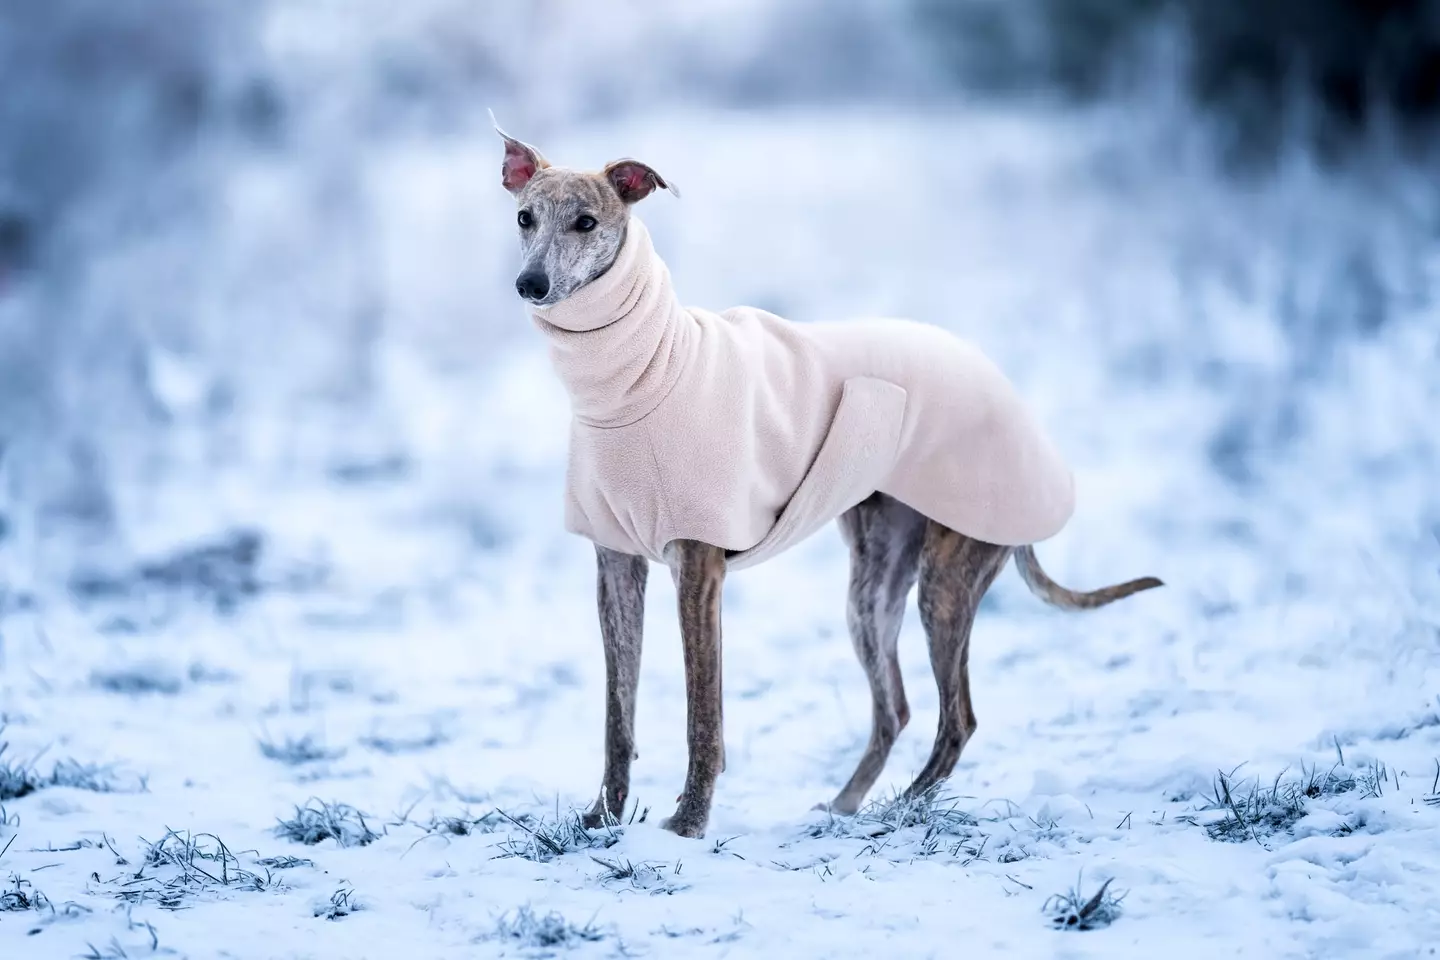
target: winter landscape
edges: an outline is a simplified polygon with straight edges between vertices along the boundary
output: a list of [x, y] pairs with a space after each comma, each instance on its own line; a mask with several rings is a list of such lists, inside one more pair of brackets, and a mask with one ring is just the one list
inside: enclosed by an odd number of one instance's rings
[[[922, 68], [915, 28], [877, 2], [841, 6], [717, 0], [685, 8], [574, 3], [238, 4], [226, 15], [166, 0], [143, 21], [99, 3], [0, 11], [0, 117], [0, 496], [0, 957], [1367, 957], [1432, 956], [1440, 937], [1440, 188], [1389, 127], [1360, 138], [1340, 162], [1295, 137], [1237, 173], [1155, 40], [1138, 57], [1156, 77], [1123, 98], [983, 95], [946, 86]], [[727, 766], [703, 841], [661, 831], [685, 777], [685, 691], [673, 587], [659, 569], [650, 576], [632, 802], [609, 827], [578, 825], [601, 780], [604, 690], [592, 547], [561, 528], [569, 402], [512, 286], [519, 256], [486, 108], [557, 163], [588, 167], [638, 156], [683, 187], [638, 207], [687, 304], [754, 304], [800, 321], [893, 314], [940, 324], [977, 343], [1006, 370], [1075, 468], [1080, 503], [1073, 522], [1037, 552], [1053, 577], [1080, 590], [1152, 573], [1168, 586], [1087, 615], [1046, 608], [1007, 570], [984, 602], [971, 657], [979, 728], [950, 781], [933, 797], [899, 798], [933, 741], [937, 697], [913, 600], [899, 646], [913, 715], [867, 808], [851, 819], [815, 811], [848, 777], [869, 735], [869, 692], [845, 631], [846, 552], [833, 528], [725, 584]]]

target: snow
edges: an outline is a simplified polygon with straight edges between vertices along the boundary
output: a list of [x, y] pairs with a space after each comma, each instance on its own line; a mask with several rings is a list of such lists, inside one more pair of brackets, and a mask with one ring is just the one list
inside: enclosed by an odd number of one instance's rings
[[[0, 619], [1, 762], [109, 764], [110, 793], [53, 785], [4, 803], [0, 868], [55, 908], [0, 911], [0, 956], [370, 957], [617, 956], [1415, 957], [1440, 941], [1440, 759], [1439, 327], [1428, 299], [1440, 262], [1415, 184], [1324, 174], [1296, 159], [1268, 185], [1230, 185], [1169, 134], [1105, 116], [976, 110], [909, 115], [701, 113], [561, 131], [540, 146], [554, 159], [584, 165], [635, 154], [683, 184], [685, 200], [651, 199], [643, 212], [686, 300], [716, 307], [746, 301], [804, 320], [874, 312], [940, 322], [977, 341], [1009, 372], [1075, 463], [1081, 499], [1075, 523], [1038, 552], [1053, 577], [1080, 589], [1152, 573], [1169, 586], [1086, 616], [1045, 609], [1007, 572], [986, 601], [971, 654], [979, 729], [950, 782], [938, 832], [812, 812], [846, 780], [868, 735], [868, 692], [844, 631], [845, 554], [833, 530], [726, 584], [727, 763], [706, 840], [686, 841], [657, 829], [684, 779], [684, 685], [669, 577], [651, 573], [633, 794], [649, 817], [596, 833], [596, 846], [528, 860], [544, 844], [494, 810], [534, 826], [588, 805], [600, 780], [603, 688], [590, 547], [560, 529], [567, 403], [507, 286], [515, 252], [489, 134], [393, 143], [366, 162], [359, 190], [369, 204], [333, 270], [372, 281], [388, 308], [366, 403], [322, 404], [311, 391], [335, 331], [269, 315], [237, 356], [238, 335], [155, 356], [156, 392], [177, 411], [164, 470], [117, 486], [130, 552], [160, 558], [242, 527], [264, 533], [258, 592], [227, 611], [181, 590], [77, 599], [52, 586]], [[266, 256], [319, 262], [323, 223], [305, 220], [306, 178], [263, 160], [231, 169], [219, 188], [242, 199], [205, 292], [239, 290], [269, 236], [289, 241]], [[1300, 815], [1232, 842], [1211, 839], [1219, 774], [1240, 794], [1313, 774], [1354, 784], [1302, 799]], [[914, 610], [900, 642], [913, 716], [874, 795], [902, 790], [927, 757], [937, 700]], [[210, 366], [224, 362], [276, 392], [250, 402], [217, 458], [200, 415]], [[365, 845], [295, 844], [273, 828], [311, 800], [352, 805], [380, 837]], [[1076, 886], [1083, 899], [1108, 880], [1124, 900], [1109, 927], [1055, 931], [1045, 901]], [[145, 857], [170, 830], [232, 851], [219, 882]], [[1364, 334], [1344, 271], [1364, 271], [1387, 296], [1385, 323]], [[235, 311], [329, 302], [317, 286], [244, 296]], [[260, 750], [306, 737], [329, 756], [289, 765]], [[755, 221], [772, 225], [753, 246], [722, 242]], [[464, 836], [426, 827], [440, 818], [475, 821]]]

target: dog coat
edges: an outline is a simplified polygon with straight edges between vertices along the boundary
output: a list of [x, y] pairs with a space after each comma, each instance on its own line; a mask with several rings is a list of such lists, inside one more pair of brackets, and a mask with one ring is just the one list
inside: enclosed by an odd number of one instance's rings
[[741, 306], [718, 313], [681, 306], [644, 225], [632, 216], [617, 260], [608, 271], [558, 304], [531, 308], [532, 319], [548, 338], [554, 367], [570, 393], [573, 414], [566, 487], [566, 528], [608, 548], [661, 561], [666, 543], [683, 537], [726, 549], [733, 569], [754, 564], [783, 551], [879, 490], [966, 536], [1001, 545], [1029, 544], [1058, 533], [1073, 512], [1073, 478], [1060, 454], [1028, 414], [1008, 380], [976, 347], [936, 327], [898, 320], [795, 324], [762, 310]]

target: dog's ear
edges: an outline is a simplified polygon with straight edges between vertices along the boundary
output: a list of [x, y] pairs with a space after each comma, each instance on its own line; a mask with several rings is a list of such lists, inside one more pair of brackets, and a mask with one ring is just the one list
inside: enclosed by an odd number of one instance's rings
[[615, 190], [622, 201], [628, 205], [636, 203], [648, 196], [657, 188], [666, 189], [678, 197], [680, 193], [675, 185], [666, 181], [657, 171], [647, 165], [635, 160], [626, 159], [613, 162], [605, 167], [603, 175]]
[[538, 171], [550, 167], [549, 163], [536, 148], [506, 134], [497, 124], [492, 110], [490, 115], [495, 131], [505, 142], [505, 152], [502, 164], [502, 185], [513, 194], [518, 193]]

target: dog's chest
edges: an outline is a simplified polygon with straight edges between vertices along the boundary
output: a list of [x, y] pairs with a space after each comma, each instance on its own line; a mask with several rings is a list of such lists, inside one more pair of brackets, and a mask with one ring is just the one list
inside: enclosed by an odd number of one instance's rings
[[712, 416], [707, 427], [694, 413], [679, 409], [677, 417], [658, 410], [643, 421], [621, 427], [601, 428], [579, 423], [572, 424], [567, 481], [567, 527], [607, 547], [660, 560], [665, 544], [674, 538], [707, 539], [727, 549], [749, 537], [752, 526], [763, 535], [765, 522], [741, 519], [769, 506], [771, 518], [783, 503], [784, 491], [765, 491], [766, 482], [755, 475], [752, 431], [740, 428], [734, 411]]
[[905, 391], [882, 381], [859, 377], [841, 385], [833, 402], [821, 383], [804, 404], [788, 404], [774, 391], [755, 390], [738, 378], [707, 380], [719, 388], [702, 397], [699, 390], [679, 391], [641, 421], [620, 427], [600, 428], [577, 422], [572, 426], [568, 489], [567, 528], [612, 549], [662, 560], [666, 545], [674, 539], [698, 540], [730, 551], [734, 565], [747, 566], [803, 538], [878, 487], [894, 461]]

